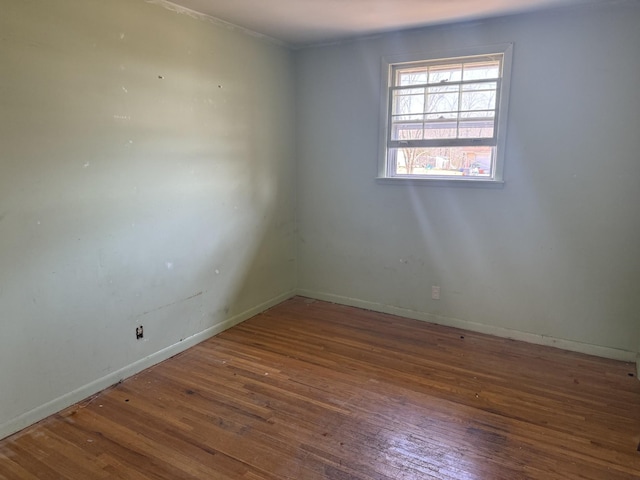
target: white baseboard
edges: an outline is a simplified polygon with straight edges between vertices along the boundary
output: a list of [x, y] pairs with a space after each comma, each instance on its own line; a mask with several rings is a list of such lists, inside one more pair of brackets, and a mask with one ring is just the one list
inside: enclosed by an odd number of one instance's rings
[[540, 345], [551, 346], [562, 349], [627, 362], [633, 362], [637, 360], [638, 375], [640, 375], [640, 356], [636, 352], [589, 344], [542, 335], [518, 331], [500, 327], [482, 324], [460, 319], [436, 315], [388, 305], [321, 292], [299, 289], [296, 294], [302, 296], [344, 305], [352, 306], [383, 313], [386, 313], [436, 324], [459, 328], [467, 330], [526, 342]]
[[152, 354], [120, 369], [25, 413], [0, 425], [0, 440], [45, 418], [79, 402], [115, 384], [173, 356], [193, 346], [214, 336], [219, 333], [272, 307], [294, 296], [296, 291], [291, 291], [273, 298], [192, 336]]

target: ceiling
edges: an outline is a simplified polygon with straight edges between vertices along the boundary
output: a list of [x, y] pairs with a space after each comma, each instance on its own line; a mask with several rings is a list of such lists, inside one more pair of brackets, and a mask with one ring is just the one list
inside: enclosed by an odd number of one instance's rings
[[202, 13], [272, 38], [294, 47], [331, 42], [351, 37], [436, 24], [490, 17], [578, 4], [594, 3], [599, 0], [171, 0], [171, 3]]

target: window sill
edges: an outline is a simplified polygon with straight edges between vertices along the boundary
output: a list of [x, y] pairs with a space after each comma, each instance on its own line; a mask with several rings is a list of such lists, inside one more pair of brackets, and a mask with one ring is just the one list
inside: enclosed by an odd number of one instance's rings
[[419, 177], [415, 178], [405, 177], [377, 177], [376, 182], [380, 184], [400, 185], [421, 186], [444, 187], [461, 187], [484, 188], [503, 188], [505, 182], [501, 180], [481, 179], [464, 179], [429, 178]]

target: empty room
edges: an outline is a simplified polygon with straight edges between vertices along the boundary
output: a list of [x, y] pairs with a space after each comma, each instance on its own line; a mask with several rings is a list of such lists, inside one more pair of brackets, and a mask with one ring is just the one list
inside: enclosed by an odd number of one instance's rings
[[640, 7], [638, 0], [321, 0], [0, 0], [0, 480], [175, 479], [313, 480], [486, 479], [640, 479]]

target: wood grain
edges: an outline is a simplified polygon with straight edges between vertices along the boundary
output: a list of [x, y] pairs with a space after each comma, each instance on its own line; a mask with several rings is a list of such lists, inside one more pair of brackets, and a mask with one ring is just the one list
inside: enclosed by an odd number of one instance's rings
[[37, 425], [0, 442], [0, 479], [245, 479], [249, 480], [282, 479], [396, 479], [640, 479], [640, 384], [634, 376], [634, 365], [514, 341], [296, 297]]

